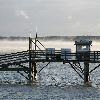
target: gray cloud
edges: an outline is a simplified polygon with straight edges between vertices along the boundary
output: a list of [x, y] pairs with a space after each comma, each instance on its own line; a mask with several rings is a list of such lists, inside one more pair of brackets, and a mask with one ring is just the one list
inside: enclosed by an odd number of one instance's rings
[[26, 14], [24, 10], [16, 10], [16, 14], [17, 16], [21, 16], [27, 19], [31, 18]]
[[[16, 0], [18, 1], [13, 0], [9, 0], [3, 1], [5, 0], [0, 0], [0, 35], [3, 36], [29, 36], [29, 31], [32, 30], [32, 34], [34, 35], [36, 30], [36, 27], [37, 25], [39, 37], [40, 36], [57, 35], [80, 35], [99, 35], [100, 33], [100, 5], [99, 0], [27, 0]], [[32, 22], [32, 26], [31, 24]], [[38, 22], [38, 26], [37, 24]]]

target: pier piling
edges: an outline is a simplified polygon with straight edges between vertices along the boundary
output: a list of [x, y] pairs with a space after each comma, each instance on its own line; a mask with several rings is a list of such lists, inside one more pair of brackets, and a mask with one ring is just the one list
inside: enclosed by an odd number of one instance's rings
[[88, 62], [84, 62], [84, 82], [85, 84], [89, 82], [89, 63]]

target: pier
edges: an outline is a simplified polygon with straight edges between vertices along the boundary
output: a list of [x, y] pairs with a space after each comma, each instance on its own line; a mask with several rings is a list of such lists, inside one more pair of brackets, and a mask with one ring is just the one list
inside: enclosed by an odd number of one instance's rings
[[[92, 41], [81, 40], [79, 41], [75, 41], [75, 44], [72, 44], [76, 46], [76, 52], [71, 52], [71, 49], [62, 47], [61, 50], [55, 50], [55, 48], [48, 48], [44, 47], [44, 46], [38, 39], [37, 35], [36, 33], [36, 37], [29, 37], [29, 47], [27, 51], [25, 51], [13, 53], [6, 54], [0, 55], [0, 71], [17, 71], [19, 73], [24, 77], [31, 82], [32, 81], [36, 80], [36, 77], [38, 73], [37, 68], [37, 63], [40, 62], [44, 63], [46, 62], [48, 63], [44, 66], [42, 68], [39, 72], [45, 67], [49, 65], [52, 62], [62, 62], [64, 64], [68, 63], [69, 64], [71, 68], [73, 68], [76, 73], [83, 79], [84, 83], [85, 83], [89, 82], [90, 78], [90, 76], [89, 74], [91, 73], [100, 66], [100, 51], [91, 51], [90, 48]], [[99, 65], [95, 66], [94, 67], [94, 68], [90, 70], [90, 67], [92, 67], [88, 65], [91, 63], [96, 63]], [[81, 63], [84, 63], [84, 69], [81, 65]], [[37, 45], [38, 42], [41, 46], [41, 47]], [[23, 70], [24, 74], [22, 72]], [[42, 46], [42, 50], [41, 48]]]

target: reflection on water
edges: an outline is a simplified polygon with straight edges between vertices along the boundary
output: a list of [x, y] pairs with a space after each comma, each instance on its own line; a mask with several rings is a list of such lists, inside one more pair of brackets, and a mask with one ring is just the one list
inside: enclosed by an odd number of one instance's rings
[[[100, 68], [96, 69], [93, 73], [90, 74], [91, 80], [91, 81], [90, 85], [85, 85], [84, 86], [83, 81], [77, 74], [70, 66], [69, 64], [57, 63], [50, 63], [50, 65], [49, 65], [43, 69], [40, 73], [38, 73], [38, 81], [32, 84], [28, 84], [28, 81], [22, 76], [16, 72], [0, 72], [0, 99], [9, 100], [17, 99], [22, 100], [62, 100], [99, 100], [100, 98]], [[10, 52], [14, 52], [26, 50], [28, 49], [28, 41], [13, 41], [15, 42], [7, 41], [1, 41], [0, 44], [0, 53]], [[49, 42], [45, 42], [43, 43], [45, 47], [55, 47], [56, 49], [65, 48], [71, 48], [74, 53], [75, 49], [74, 42], [52, 42], [52, 45], [50, 41]], [[97, 44], [98, 50], [100, 49], [99, 43], [94, 43], [92, 47], [93, 50], [96, 50], [93, 47], [96, 47]], [[37, 63], [41, 66], [38, 66], [38, 71], [46, 64], [44, 63]], [[90, 69], [97, 65], [95, 64], [90, 64]], [[82, 65], [83, 67], [83, 64]]]

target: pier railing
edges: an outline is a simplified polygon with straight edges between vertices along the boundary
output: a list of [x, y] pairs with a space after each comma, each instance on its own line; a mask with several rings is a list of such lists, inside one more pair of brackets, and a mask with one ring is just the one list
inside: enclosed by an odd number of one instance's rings
[[84, 52], [73, 53], [69, 53], [65, 51], [65, 52], [60, 51], [62, 50], [55, 50], [55, 52], [53, 51], [49, 51], [49, 53], [45, 50], [31, 50], [31, 54], [32, 60], [39, 62], [42, 62], [42, 60], [48, 61], [52, 61], [56, 62], [57, 60], [57, 62], [70, 61], [80, 61], [84, 62], [85, 61], [94, 62], [98, 62], [99, 61], [100, 63], [100, 51], [96, 51]]
[[[55, 50], [55, 52], [49, 51], [49, 52], [48, 54], [46, 50], [31, 50], [31, 59], [34, 63], [34, 61], [38, 62], [47, 61], [57, 62], [55, 61], [59, 62], [68, 61], [72, 62], [75, 61], [80, 61], [85, 62], [83, 61], [96, 62], [100, 62], [100, 51], [92, 51], [85, 53], [87, 52], [81, 53], [70, 53], [66, 52], [66, 51], [62, 53], [61, 50]], [[18, 64], [22, 63], [29, 62], [29, 52], [28, 50], [26, 51], [19, 52], [15, 53], [12, 53], [8, 54], [0, 55], [0, 66], [7, 65], [13, 65], [18, 63]]]

